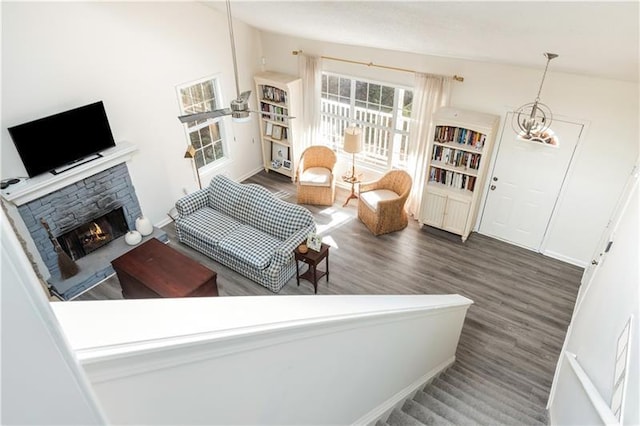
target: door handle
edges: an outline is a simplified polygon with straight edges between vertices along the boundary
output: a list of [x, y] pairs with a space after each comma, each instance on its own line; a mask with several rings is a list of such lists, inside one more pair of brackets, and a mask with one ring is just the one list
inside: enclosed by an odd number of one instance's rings
[[595, 260], [592, 260], [591, 264], [594, 265], [598, 265], [598, 261], [594, 259]]
[[491, 185], [490, 188], [491, 190], [495, 190], [496, 188], [496, 186], [495, 185]]

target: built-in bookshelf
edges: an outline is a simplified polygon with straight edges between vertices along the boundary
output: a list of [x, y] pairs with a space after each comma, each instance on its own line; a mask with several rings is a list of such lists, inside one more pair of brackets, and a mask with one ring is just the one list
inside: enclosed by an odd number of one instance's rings
[[464, 242], [475, 227], [482, 193], [486, 179], [488, 164], [490, 160], [499, 119], [496, 115], [467, 111], [455, 108], [443, 108], [434, 114], [431, 139], [428, 145], [429, 158], [427, 166], [426, 182], [422, 197], [419, 218], [420, 224], [437, 227], [459, 235]]
[[261, 142], [264, 168], [267, 172], [274, 171], [290, 177], [294, 179], [297, 162], [302, 150], [301, 129], [302, 111], [301, 107], [302, 97], [302, 83], [300, 78], [294, 76], [272, 72], [259, 73], [254, 78], [260, 113]]

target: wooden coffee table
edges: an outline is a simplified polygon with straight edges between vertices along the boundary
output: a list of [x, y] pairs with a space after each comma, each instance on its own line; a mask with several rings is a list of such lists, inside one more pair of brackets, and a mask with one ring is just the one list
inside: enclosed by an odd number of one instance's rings
[[152, 238], [121, 256], [111, 262], [121, 284], [124, 299], [143, 298], [155, 298], [162, 297], [167, 298], [205, 296], [218, 296], [218, 292], [216, 280], [218, 274], [156, 239]]

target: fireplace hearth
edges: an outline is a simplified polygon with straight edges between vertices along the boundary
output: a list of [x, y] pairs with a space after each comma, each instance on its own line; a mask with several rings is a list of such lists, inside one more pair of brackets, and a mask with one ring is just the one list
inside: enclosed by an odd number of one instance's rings
[[102, 247], [129, 231], [122, 206], [112, 211], [97, 218], [91, 220], [56, 238], [63, 249], [73, 260], [77, 260]]

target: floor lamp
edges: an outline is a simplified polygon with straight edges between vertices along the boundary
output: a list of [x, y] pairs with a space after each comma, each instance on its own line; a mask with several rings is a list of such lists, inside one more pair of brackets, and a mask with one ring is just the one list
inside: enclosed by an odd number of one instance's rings
[[196, 151], [192, 144], [189, 144], [189, 145], [184, 155], [184, 158], [187, 158], [192, 160], [193, 165], [194, 169], [197, 179], [199, 189], [202, 189], [200, 176], [199, 173], [198, 169], [195, 162], [195, 157]]
[[347, 127], [344, 132], [344, 141], [343, 148], [345, 152], [352, 154], [352, 163], [351, 176], [343, 179], [346, 182], [351, 183], [351, 192], [344, 204], [343, 207], [346, 206], [351, 199], [357, 199], [358, 197], [355, 192], [355, 185], [358, 181], [355, 172], [355, 154], [360, 152], [362, 149], [362, 132], [360, 128], [354, 127]]

